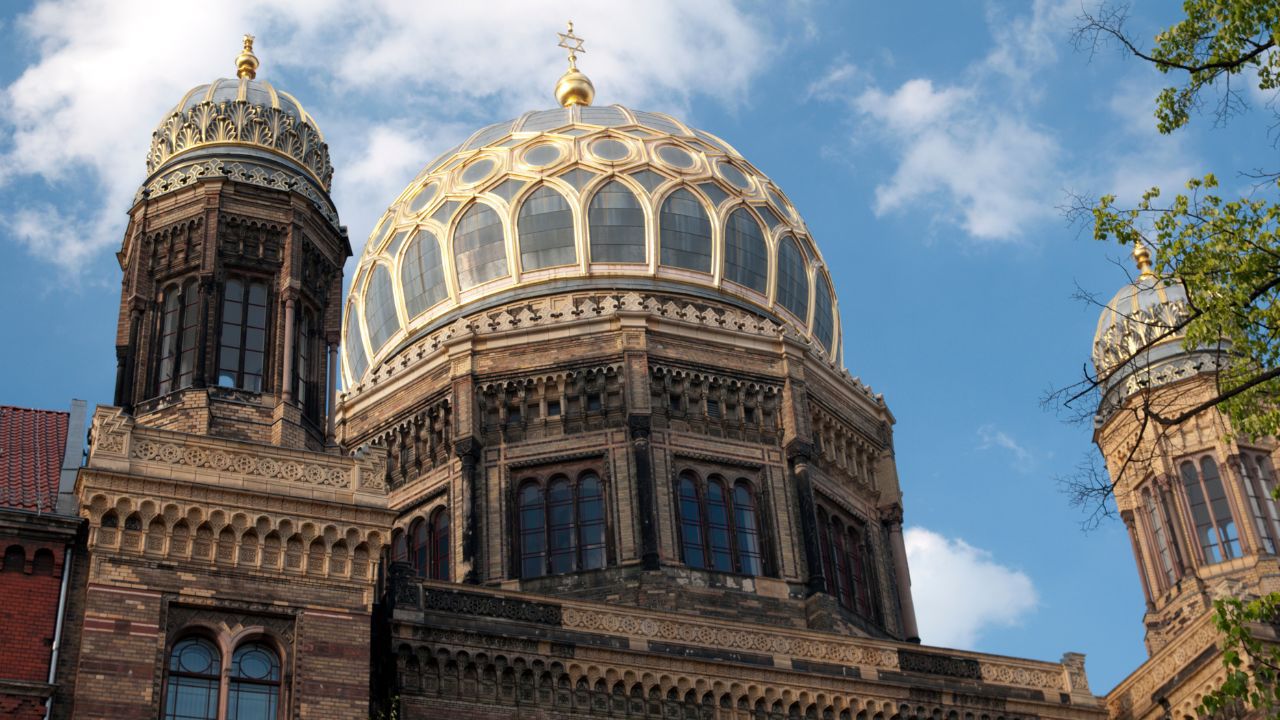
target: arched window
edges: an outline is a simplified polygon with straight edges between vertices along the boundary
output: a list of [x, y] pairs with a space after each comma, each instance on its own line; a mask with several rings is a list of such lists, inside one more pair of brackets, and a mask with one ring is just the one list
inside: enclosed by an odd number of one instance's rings
[[384, 344], [400, 329], [400, 321], [396, 310], [390, 274], [386, 266], [379, 264], [373, 267], [370, 280], [364, 296], [364, 305], [365, 319], [372, 351], [376, 355]]
[[408, 548], [407, 533], [402, 530], [397, 529], [393, 534], [392, 545], [392, 556], [391, 558], [393, 562], [410, 562]]
[[36, 551], [33, 557], [32, 566], [32, 575], [52, 575], [54, 568], [54, 555], [49, 549], [41, 548]]
[[1176, 580], [1175, 571], [1171, 549], [1166, 531], [1161, 509], [1156, 494], [1152, 492], [1151, 488], [1145, 488], [1142, 493], [1143, 508], [1146, 514], [1151, 538], [1155, 549], [1160, 572], [1162, 576], [1164, 588], [1172, 587]]
[[199, 327], [197, 283], [193, 278], [180, 285], [173, 285], [165, 290], [162, 305], [157, 372], [157, 394], [163, 395], [169, 392], [191, 386], [194, 380], [196, 348]]
[[692, 567], [754, 575], [763, 574], [762, 554], [759, 542], [757, 507], [752, 490], [746, 480], [740, 480], [731, 487], [722, 478], [714, 475], [703, 481], [693, 472], [684, 470], [679, 477], [678, 488], [682, 551], [685, 564]]
[[1277, 544], [1280, 540], [1280, 514], [1272, 494], [1275, 488], [1275, 478], [1271, 466], [1270, 458], [1265, 452], [1245, 450], [1240, 455], [1245, 483], [1255, 521], [1265, 552], [1276, 554]]
[[437, 580], [449, 581], [450, 577], [449, 552], [450, 545], [449, 524], [449, 515], [447, 506], [435, 509], [429, 519], [431, 553], [429, 578]]
[[1238, 533], [1216, 463], [1210, 456], [1201, 458], [1198, 469], [1196, 463], [1189, 460], [1181, 463], [1180, 470], [1189, 502], [1189, 506], [1204, 560], [1207, 564], [1215, 564], [1241, 555], [1241, 551]]
[[561, 194], [545, 185], [538, 188], [522, 202], [518, 217], [519, 243], [522, 269], [526, 271], [576, 263], [576, 254], [572, 210]]
[[860, 523], [852, 521], [848, 523], [820, 508], [818, 513], [819, 523], [819, 537], [827, 592], [837, 600], [840, 605], [865, 618], [880, 621], [879, 612], [872, 589], [875, 566], [865, 527]]
[[427, 576], [429, 572], [429, 554], [430, 550], [427, 524], [425, 520], [419, 518], [410, 524], [409, 530], [411, 561], [419, 576]]
[[227, 718], [237, 720], [274, 720], [278, 714], [277, 710], [280, 698], [280, 661], [276, 652], [266, 644], [258, 642], [242, 644], [234, 651], [231, 666]]
[[263, 391], [264, 364], [266, 349], [268, 304], [268, 293], [266, 282], [230, 277], [224, 286], [220, 340], [218, 381], [220, 385], [256, 392]]
[[23, 572], [25, 569], [25, 552], [23, 547], [19, 545], [11, 545], [5, 549], [3, 568], [3, 572]]
[[343, 344], [347, 361], [347, 368], [355, 382], [359, 381], [367, 369], [368, 361], [361, 333], [357, 307], [352, 303], [347, 310], [345, 339]]
[[729, 216], [725, 229], [725, 249], [724, 270], [726, 279], [762, 293], [767, 293], [768, 265], [769, 261], [767, 247], [760, 225], [745, 208], [738, 208]]
[[406, 311], [409, 318], [413, 318], [445, 299], [447, 295], [440, 250], [436, 236], [427, 229], [419, 229], [410, 242], [405, 251], [401, 267], [401, 282]]
[[662, 206], [659, 219], [660, 239], [660, 261], [662, 265], [710, 273], [711, 269], [711, 224], [703, 205], [688, 189], [680, 188], [667, 197]]
[[501, 220], [495, 211], [481, 202], [471, 206], [461, 218], [454, 233], [454, 245], [455, 267], [460, 288], [466, 290], [488, 281], [509, 275], [504, 236]]
[[319, 355], [317, 347], [319, 336], [314, 313], [310, 308], [302, 307], [296, 320], [294, 393], [296, 401], [308, 417], [317, 421], [320, 415], [320, 394], [316, 374], [318, 366], [317, 359]]
[[646, 263], [644, 211], [634, 193], [619, 181], [614, 180], [600, 188], [593, 197], [588, 207], [588, 218], [590, 245], [590, 258], [592, 262], [629, 263]]
[[783, 237], [778, 249], [777, 275], [775, 285], [777, 303], [802, 320], [807, 319], [808, 307], [808, 282], [804, 256], [793, 236], [788, 235]]
[[203, 637], [189, 637], [176, 642], [169, 656], [165, 711], [165, 720], [216, 720], [218, 713], [221, 667], [221, 654], [213, 643]]
[[607, 565], [606, 537], [603, 487], [598, 475], [592, 471], [585, 471], [574, 480], [564, 475], [553, 476], [545, 486], [538, 480], [528, 480], [520, 487], [519, 500], [520, 574], [525, 578], [603, 568]]
[[833, 340], [834, 330], [833, 297], [831, 288], [828, 280], [824, 273], [818, 272], [813, 323], [813, 333], [823, 348], [829, 351]]

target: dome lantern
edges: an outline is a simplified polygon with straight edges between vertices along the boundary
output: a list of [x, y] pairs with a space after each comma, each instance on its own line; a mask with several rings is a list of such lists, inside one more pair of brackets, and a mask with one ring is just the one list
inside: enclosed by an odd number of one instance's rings
[[259, 60], [253, 53], [253, 45], [255, 38], [253, 35], [245, 34], [243, 38], [243, 48], [241, 54], [236, 57], [237, 77], [243, 79], [256, 79], [256, 71], [259, 66]]
[[590, 79], [576, 67], [576, 54], [586, 52], [583, 46], [584, 40], [573, 33], [573, 22], [569, 21], [567, 33], [558, 33], [560, 40], [559, 47], [566, 49], [568, 53], [569, 68], [558, 80], [555, 89], [555, 97], [562, 107], [569, 107], [574, 105], [589, 106], [594, 99], [595, 89]]

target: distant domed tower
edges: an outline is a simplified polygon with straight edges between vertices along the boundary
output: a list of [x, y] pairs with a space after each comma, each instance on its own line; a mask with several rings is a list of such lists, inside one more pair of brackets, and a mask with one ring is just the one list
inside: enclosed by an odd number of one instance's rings
[[115, 404], [133, 413], [140, 424], [298, 448], [323, 449], [330, 429], [325, 426], [339, 338], [341, 268], [351, 249], [329, 195], [332, 172], [327, 147], [316, 123], [295, 98], [256, 78], [258, 63], [249, 35], [237, 60], [237, 77], [192, 88], [155, 129], [147, 162], [148, 177], [138, 192], [118, 259], [124, 272], [118, 334]]
[[[1146, 602], [1145, 639], [1154, 667], [1167, 676], [1174, 668], [1165, 657], [1196, 657], [1213, 645], [1212, 601], [1219, 596], [1249, 597], [1280, 589], [1280, 510], [1274, 500], [1276, 447], [1272, 439], [1251, 442], [1233, 436], [1230, 420], [1213, 406], [1173, 426], [1157, 420], [1176, 418], [1218, 395], [1217, 372], [1229, 358], [1229, 348], [1186, 347], [1181, 330], [1193, 307], [1183, 283], [1154, 273], [1149, 250], [1140, 246], [1134, 250], [1139, 276], [1119, 291], [1101, 314], [1094, 341], [1093, 358], [1101, 393], [1093, 437], [1106, 460], [1119, 512], [1129, 532]], [[1190, 714], [1222, 665], [1216, 658], [1178, 672], [1187, 683], [1159, 688], [1163, 701], [1178, 709], [1173, 716]], [[1120, 706], [1133, 702], [1121, 716], [1142, 716], [1141, 709], [1158, 699], [1144, 692], [1131, 693], [1132, 677], [1112, 692]]]
[[842, 368], [839, 314], [830, 275], [811, 233], [779, 187], [724, 140], [664, 114], [591, 104], [595, 90], [572, 59], [555, 92], [560, 106], [485, 127], [425, 166], [380, 219], [353, 274], [344, 320], [345, 393], [338, 412], [338, 437], [345, 448], [372, 445], [388, 452], [392, 507], [401, 514], [393, 534], [392, 555], [425, 578], [468, 583], [877, 638], [915, 639], [889, 412], [882, 399]]

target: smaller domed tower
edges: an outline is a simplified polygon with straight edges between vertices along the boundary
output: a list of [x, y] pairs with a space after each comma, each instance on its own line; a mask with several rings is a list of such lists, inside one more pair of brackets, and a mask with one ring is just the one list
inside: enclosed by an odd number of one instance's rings
[[1120, 514], [1129, 532], [1146, 601], [1146, 645], [1153, 656], [1211, 613], [1214, 597], [1245, 597], [1280, 589], [1280, 511], [1271, 496], [1275, 486], [1275, 443], [1234, 437], [1229, 419], [1212, 406], [1175, 425], [1160, 421], [1178, 417], [1218, 395], [1217, 372], [1228, 356], [1222, 348], [1185, 347], [1181, 327], [1191, 308], [1186, 288], [1176, 279], [1160, 277], [1152, 270], [1150, 252], [1143, 246], [1133, 250], [1140, 276], [1118, 292], [1102, 313], [1095, 336], [1093, 358], [1101, 393], [1093, 438], [1105, 457]]
[[137, 194], [118, 259], [124, 272], [118, 329], [115, 404], [134, 414], [143, 425], [297, 448], [322, 449], [333, 436], [327, 421], [339, 336], [342, 265], [352, 250], [328, 194], [333, 172], [321, 130], [296, 99], [255, 76], [258, 64], [248, 35], [237, 59], [237, 79], [219, 79], [190, 90], [156, 128], [147, 160], [148, 177]]

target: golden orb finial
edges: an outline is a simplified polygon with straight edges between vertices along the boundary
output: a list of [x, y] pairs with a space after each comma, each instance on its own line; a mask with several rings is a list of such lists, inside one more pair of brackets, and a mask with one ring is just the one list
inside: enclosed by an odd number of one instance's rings
[[1135, 242], [1132, 254], [1134, 260], [1139, 271], [1139, 279], [1152, 279], [1156, 277], [1153, 268], [1150, 250], [1140, 240]]
[[237, 77], [242, 78], [254, 79], [259, 65], [259, 60], [253, 53], [253, 44], [255, 39], [253, 35], [245, 34], [243, 38], [243, 50], [236, 58]]
[[575, 105], [589, 106], [594, 98], [595, 90], [591, 80], [576, 67], [576, 53], [585, 53], [584, 40], [574, 34], [572, 21], [569, 21], [567, 33], [557, 33], [560, 41], [558, 46], [568, 51], [569, 69], [558, 80], [555, 89], [556, 100], [564, 107]]

